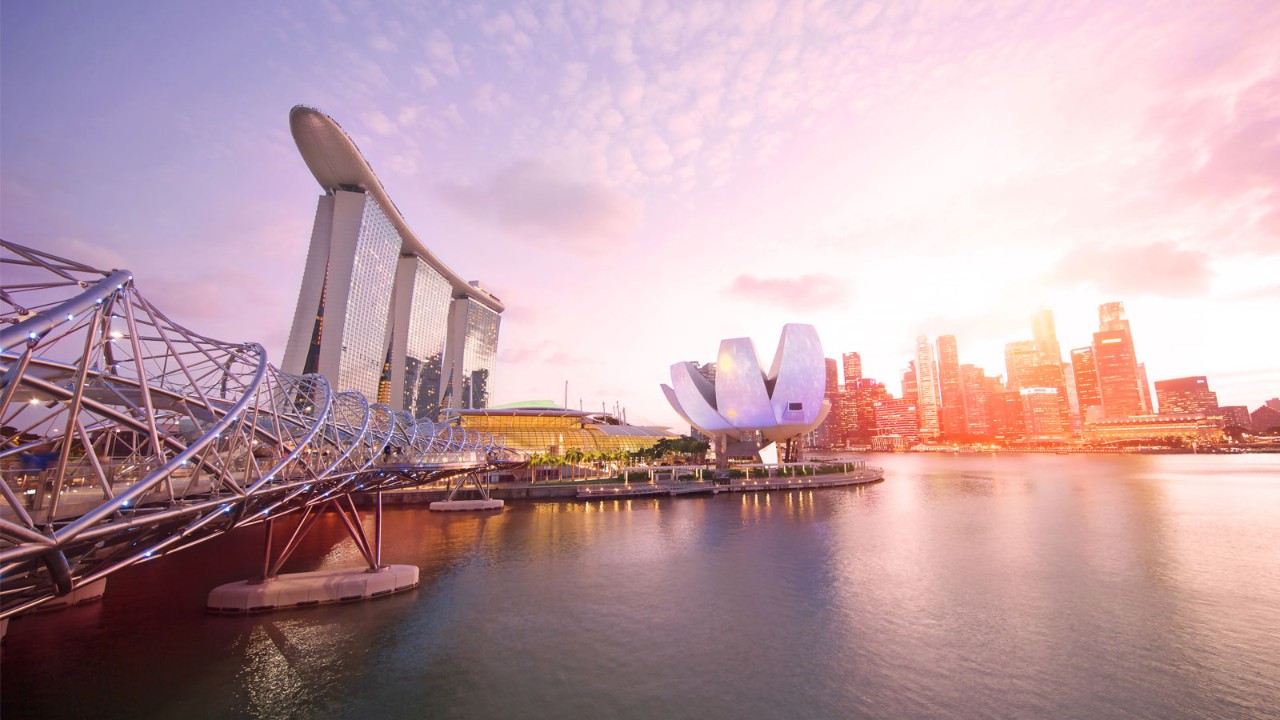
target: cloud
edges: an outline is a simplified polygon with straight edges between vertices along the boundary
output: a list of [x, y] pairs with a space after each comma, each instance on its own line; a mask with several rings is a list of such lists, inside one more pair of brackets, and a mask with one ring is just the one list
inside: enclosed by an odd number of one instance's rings
[[599, 182], [575, 181], [562, 176], [548, 164], [532, 159], [522, 159], [500, 170], [485, 183], [478, 186], [443, 184], [438, 188], [441, 197], [465, 214], [506, 231], [529, 237], [570, 243], [585, 251], [594, 248], [594, 242], [603, 239], [626, 239], [638, 225], [643, 208], [638, 201]]
[[808, 274], [793, 278], [758, 278], [749, 274], [743, 274], [736, 277], [725, 291], [727, 295], [763, 304], [774, 305], [796, 312], [810, 312], [826, 310], [844, 305], [848, 298], [848, 288], [845, 282], [833, 276], [825, 274]]
[[1179, 248], [1174, 242], [1162, 241], [1143, 246], [1120, 247], [1092, 244], [1075, 247], [1062, 257], [1051, 274], [1052, 280], [1065, 285], [1089, 284], [1105, 292], [1120, 295], [1145, 294], [1172, 297], [1184, 297], [1204, 294], [1208, 290], [1212, 274], [1208, 266], [1209, 256], [1206, 252]]

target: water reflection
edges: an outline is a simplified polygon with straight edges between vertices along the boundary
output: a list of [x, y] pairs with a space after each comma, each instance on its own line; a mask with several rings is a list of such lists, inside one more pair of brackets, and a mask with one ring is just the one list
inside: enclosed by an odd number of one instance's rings
[[[1264, 717], [1280, 703], [1280, 556], [1280, 459], [1167, 457], [982, 456], [882, 458], [889, 480], [868, 487], [511, 505], [502, 514], [433, 514], [417, 508], [388, 508], [383, 548], [387, 562], [415, 562], [423, 571], [422, 589], [380, 601], [259, 617], [208, 617], [198, 610], [209, 587], [254, 571], [261, 534], [229, 537], [124, 574], [97, 609], [16, 622], [5, 651], [3, 715], [80, 716], [86, 704], [116, 716], [163, 700], [161, 716], [528, 717]], [[339, 523], [324, 521], [286, 570], [361, 564]]]

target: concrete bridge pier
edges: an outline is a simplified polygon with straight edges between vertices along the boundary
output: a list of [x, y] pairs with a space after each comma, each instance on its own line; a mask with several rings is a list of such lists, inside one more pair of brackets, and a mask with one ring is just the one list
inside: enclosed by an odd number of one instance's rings
[[[375, 511], [375, 529], [373, 543], [367, 537], [350, 494], [341, 495], [318, 505], [306, 507], [286, 545], [273, 555], [274, 518], [264, 521], [264, 548], [262, 572], [258, 578], [221, 585], [210, 592], [206, 605], [207, 611], [223, 614], [257, 613], [339, 602], [350, 602], [384, 596], [418, 587], [419, 567], [411, 565], [385, 565], [381, 563], [382, 503], [381, 492], [377, 492]], [[279, 570], [320, 516], [329, 509], [334, 510], [368, 563], [368, 568], [344, 568], [301, 573], [280, 574]]]

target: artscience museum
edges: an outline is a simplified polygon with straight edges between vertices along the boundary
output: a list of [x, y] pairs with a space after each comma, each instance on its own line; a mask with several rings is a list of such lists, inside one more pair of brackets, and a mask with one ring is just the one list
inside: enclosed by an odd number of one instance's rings
[[830, 410], [830, 402], [824, 399], [825, 368], [823, 351], [815, 327], [807, 324], [786, 324], [783, 329], [770, 370], [765, 374], [751, 338], [733, 338], [720, 341], [713, 381], [690, 361], [671, 365], [671, 385], [662, 385], [663, 392], [676, 412], [692, 426], [715, 440], [718, 456], [769, 458], [776, 456], [769, 446], [776, 443], [788, 446], [788, 459], [793, 459], [800, 443], [793, 442], [821, 424]]

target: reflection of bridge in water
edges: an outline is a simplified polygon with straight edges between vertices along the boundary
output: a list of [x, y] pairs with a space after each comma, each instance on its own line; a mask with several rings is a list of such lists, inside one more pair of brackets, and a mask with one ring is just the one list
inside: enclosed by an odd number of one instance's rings
[[[330, 509], [338, 513], [373, 572], [381, 565], [381, 502], [375, 503], [374, 538], [367, 537], [351, 496], [448, 480], [455, 487], [483, 473], [520, 465], [524, 460], [497, 438], [417, 419], [353, 392], [335, 392], [323, 376], [291, 376], [270, 365], [261, 345], [228, 343], [201, 336], [172, 322], [138, 292], [127, 270], [104, 271], [0, 240], [0, 470], [0, 619], [82, 593], [123, 567], [185, 548], [244, 525], [266, 523], [268, 542], [262, 577], [271, 578], [320, 514]], [[298, 523], [289, 541], [273, 557], [271, 539], [275, 517], [298, 512]]]

